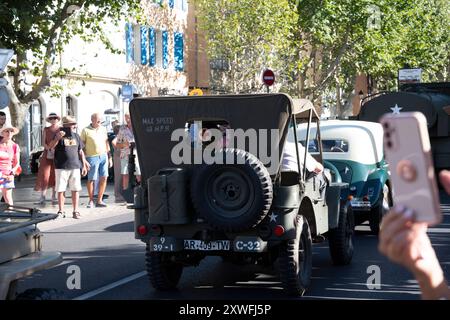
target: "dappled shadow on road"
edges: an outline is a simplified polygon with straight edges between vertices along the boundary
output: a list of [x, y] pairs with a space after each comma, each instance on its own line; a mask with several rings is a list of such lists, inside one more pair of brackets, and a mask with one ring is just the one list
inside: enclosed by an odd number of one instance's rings
[[277, 274], [271, 268], [254, 265], [239, 266], [223, 261], [221, 257], [206, 257], [198, 267], [185, 268], [182, 278], [176, 291], [168, 292], [161, 292], [153, 291], [149, 299], [184, 299], [188, 300], [205, 299], [251, 299], [268, 300], [285, 299], [286, 296], [282, 290], [281, 284]]
[[118, 224], [112, 225], [104, 229], [105, 231], [112, 232], [134, 232], [134, 223], [132, 220], [131, 222], [127, 222]]
[[[263, 300], [292, 299], [394, 299], [407, 300], [420, 298], [420, 292], [417, 284], [409, 273], [402, 268], [391, 263], [377, 251], [378, 237], [364, 232], [358, 232], [354, 239], [355, 247], [354, 259], [350, 265], [344, 266], [334, 266], [331, 260], [327, 241], [314, 245], [313, 254], [313, 269], [311, 285], [303, 298], [287, 296], [283, 290], [276, 269], [264, 268], [257, 266], [237, 266], [226, 263], [219, 257], [208, 257], [196, 268], [185, 268], [178, 290], [174, 292], [159, 292], [152, 290], [147, 299], [259, 299]], [[376, 279], [370, 280], [369, 277], [374, 274], [373, 267], [379, 268], [381, 285]]]
[[[100, 247], [82, 251], [61, 252], [64, 260], [61, 264], [51, 269], [36, 273], [19, 282], [19, 290], [22, 291], [28, 288], [37, 287], [55, 288], [64, 292], [69, 300], [84, 293], [102, 287], [132, 274], [145, 270], [144, 257], [145, 247], [138, 243], [135, 245], [124, 245], [112, 247]], [[67, 272], [69, 266], [74, 266], [80, 267], [81, 277], [81, 290], [69, 290], [67, 287], [67, 280], [72, 273]]]
[[130, 222], [126, 222], [113, 225], [107, 227], [102, 230], [98, 230], [76, 231], [46, 231], [42, 233], [46, 234], [86, 234], [105, 233], [113, 232], [122, 233], [133, 233], [134, 231], [134, 222], [132, 221]]

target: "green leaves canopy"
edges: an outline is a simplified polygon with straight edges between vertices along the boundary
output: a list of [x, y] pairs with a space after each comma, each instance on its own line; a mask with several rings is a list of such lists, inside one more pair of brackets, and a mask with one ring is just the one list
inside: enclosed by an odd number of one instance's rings
[[217, 79], [217, 83], [224, 83], [224, 90], [237, 91], [259, 91], [258, 78], [259, 71], [268, 65], [274, 67], [281, 84], [279, 89], [292, 94], [319, 100], [328, 97], [331, 103], [350, 103], [356, 75], [363, 73], [371, 75], [379, 89], [395, 89], [397, 69], [407, 66], [424, 68], [424, 81], [449, 80], [450, 42], [450, 2], [443, 0], [327, 0], [253, 1], [221, 0], [215, 1], [197, 0], [199, 16], [208, 41], [208, 51], [211, 58], [224, 57], [231, 62], [230, 69]]
[[[55, 76], [59, 76], [71, 71], [52, 68], [56, 55], [74, 36], [78, 36], [87, 41], [101, 40], [112, 52], [118, 52], [114, 45], [110, 43], [102, 28], [102, 23], [107, 19], [117, 24], [128, 16], [139, 19], [140, 9], [140, 0], [82, 0], [78, 1], [64, 0], [3, 0], [0, 4], [0, 47], [13, 49], [17, 56], [15, 60], [15, 67], [9, 70], [10, 75], [14, 77], [14, 91], [19, 99], [20, 103], [28, 103], [39, 97], [40, 93], [50, 85], [50, 79]], [[27, 70], [39, 79], [33, 86], [33, 90], [27, 93], [21, 92], [18, 85], [20, 75], [22, 70]]]

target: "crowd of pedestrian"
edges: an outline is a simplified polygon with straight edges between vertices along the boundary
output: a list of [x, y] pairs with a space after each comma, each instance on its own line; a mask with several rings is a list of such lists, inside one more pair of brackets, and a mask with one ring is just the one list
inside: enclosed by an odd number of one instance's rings
[[[47, 190], [52, 188], [52, 204], [58, 204], [58, 216], [66, 217], [64, 207], [66, 191], [71, 192], [72, 204], [72, 218], [77, 219], [81, 217], [79, 210], [79, 193], [82, 189], [81, 177], [87, 176], [86, 185], [89, 199], [86, 208], [103, 208], [107, 207], [105, 192], [110, 168], [114, 165], [115, 201], [123, 203], [122, 189], [128, 188], [128, 158], [134, 145], [134, 138], [129, 114], [125, 114], [125, 125], [119, 125], [117, 121], [113, 126], [114, 133], [108, 135], [106, 128], [102, 124], [102, 116], [98, 113], [91, 114], [91, 123], [86, 127], [82, 129], [81, 134], [77, 134], [77, 121], [69, 116], [63, 117], [61, 123], [61, 117], [55, 113], [50, 113], [46, 119], [50, 125], [43, 129], [42, 140], [44, 150], [39, 160], [39, 168], [35, 186], [35, 190], [40, 192], [39, 204], [45, 204]], [[0, 168], [3, 173], [2, 158], [2, 146], [0, 146]], [[4, 169], [9, 172], [14, 169], [14, 161], [11, 161], [11, 165]], [[139, 165], [136, 164], [136, 180], [140, 179]], [[8, 141], [8, 134], [5, 134], [3, 139]], [[7, 194], [4, 199], [9, 199]]]

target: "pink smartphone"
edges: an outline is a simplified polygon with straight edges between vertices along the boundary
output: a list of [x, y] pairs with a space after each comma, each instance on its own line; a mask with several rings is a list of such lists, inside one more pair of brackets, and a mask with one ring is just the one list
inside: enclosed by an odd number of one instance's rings
[[427, 121], [424, 115], [419, 112], [405, 112], [400, 114], [387, 114], [382, 117], [380, 121], [383, 126], [384, 132], [384, 151], [390, 170], [393, 189], [393, 199], [395, 205], [403, 205], [413, 210], [415, 220], [421, 222], [426, 222], [430, 225], [435, 225], [442, 221], [442, 214], [440, 208], [439, 196], [435, 172], [432, 159], [431, 148], [427, 126]]

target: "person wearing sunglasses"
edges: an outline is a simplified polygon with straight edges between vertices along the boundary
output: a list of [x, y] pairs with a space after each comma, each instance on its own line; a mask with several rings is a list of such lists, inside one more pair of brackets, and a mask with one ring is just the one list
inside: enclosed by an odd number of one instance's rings
[[[103, 197], [106, 187], [108, 172], [108, 168], [112, 166], [112, 161], [110, 153], [110, 148], [106, 128], [102, 124], [102, 117], [98, 112], [91, 115], [91, 124], [82, 130], [81, 139], [84, 145], [85, 154], [87, 162], [90, 164], [90, 169], [88, 173], [88, 179], [87, 186], [89, 197], [88, 208], [97, 207], [104, 207], [108, 206], [103, 201]], [[99, 188], [97, 201], [94, 205], [94, 182], [99, 179]]]
[[55, 179], [56, 181], [55, 188], [58, 195], [58, 216], [65, 217], [64, 205], [65, 203], [65, 192], [69, 186], [72, 198], [72, 216], [75, 220], [80, 218], [79, 205], [79, 193], [82, 189], [81, 182], [81, 176], [85, 176], [89, 169], [89, 165], [86, 160], [83, 151], [83, 144], [80, 137], [76, 132], [77, 123], [73, 117], [65, 116], [62, 120], [63, 127], [59, 129], [57, 134], [50, 144], [50, 148], [55, 148]]
[[39, 204], [44, 205], [46, 200], [46, 193], [49, 188], [53, 189], [52, 196], [52, 203], [54, 206], [57, 202], [55, 194], [55, 177], [54, 154], [54, 149], [49, 147], [51, 142], [52, 142], [57, 134], [60, 130], [60, 117], [55, 113], [50, 113], [46, 120], [46, 121], [50, 123], [50, 126], [44, 128], [42, 135], [42, 143], [44, 147], [44, 150], [39, 160], [39, 166], [38, 173], [34, 190], [36, 191], [40, 191], [41, 195], [40, 196]]

